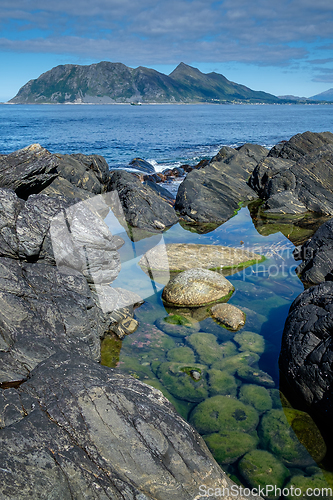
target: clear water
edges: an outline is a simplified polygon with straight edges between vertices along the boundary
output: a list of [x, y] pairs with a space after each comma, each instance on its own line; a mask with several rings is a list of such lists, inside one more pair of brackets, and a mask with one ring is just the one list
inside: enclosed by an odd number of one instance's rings
[[[154, 163], [156, 170], [186, 163], [194, 164], [204, 158], [210, 158], [224, 145], [237, 146], [246, 142], [257, 143], [269, 147], [298, 133], [306, 131], [333, 131], [333, 106], [262, 106], [236, 105], [217, 106], [201, 105], [173, 106], [169, 105], [139, 106], [12, 106], [0, 105], [0, 154], [5, 154], [36, 142], [55, 153], [67, 153], [102, 154], [112, 168], [124, 166], [135, 157], [142, 157]], [[284, 323], [291, 303], [304, 288], [294, 273], [295, 263], [292, 256], [293, 245], [286, 236], [293, 231], [292, 225], [283, 233], [278, 221], [258, 233], [247, 208], [242, 208], [237, 215], [210, 233], [198, 234], [184, 229], [179, 223], [163, 234], [164, 243], [195, 243], [218, 244], [252, 249], [267, 256], [264, 264], [250, 267], [228, 277], [236, 289], [229, 302], [246, 311], [247, 315], [245, 327], [239, 332], [250, 331], [264, 338], [265, 348], [253, 366], [267, 373], [276, 386], [267, 390], [274, 409], [288, 415], [287, 402], [280, 398], [278, 360]], [[198, 385], [204, 383], [206, 392], [205, 401], [219, 393], [208, 374], [213, 366], [199, 350], [194, 349], [190, 339], [171, 336], [161, 330], [154, 323], [169, 314], [161, 299], [163, 283], [154, 282], [139, 268], [138, 261], [143, 254], [162, 240], [160, 235], [133, 243], [121, 232], [126, 244], [121, 248], [122, 270], [113, 285], [136, 291], [145, 299], [145, 304], [135, 311], [140, 328], [121, 343], [103, 344], [113, 359], [109, 364], [161, 389], [184, 417], [195, 423], [196, 408], [203, 402], [189, 400], [172, 389], [173, 379], [167, 376], [167, 367], [171, 362], [173, 349], [183, 347], [191, 349], [194, 357], [189, 365], [202, 365], [202, 378]], [[310, 445], [307, 451], [301, 450], [302, 460], [288, 465], [284, 485], [288, 484], [289, 474], [297, 477], [299, 481], [322, 485], [322, 480], [332, 482], [326, 469], [333, 470], [328, 460], [317, 464]], [[235, 339], [234, 335], [209, 318], [199, 316], [201, 334], [210, 333], [219, 347], [226, 342], [234, 355], [241, 354], [241, 346]], [[271, 409], [257, 410], [259, 424], [247, 431], [249, 438], [255, 441], [254, 449], [273, 451], [261, 435], [264, 418]], [[237, 369], [222, 369], [235, 384], [229, 396], [244, 399], [244, 379], [239, 376]], [[234, 480], [245, 481], [240, 472], [240, 457], [218, 460]], [[217, 436], [206, 430], [203, 434], [216, 457], [220, 458], [216, 449]], [[284, 427], [285, 436], [293, 434], [288, 423]], [[196, 383], [191, 379], [192, 389]], [[237, 433], [243, 438], [245, 433]]]

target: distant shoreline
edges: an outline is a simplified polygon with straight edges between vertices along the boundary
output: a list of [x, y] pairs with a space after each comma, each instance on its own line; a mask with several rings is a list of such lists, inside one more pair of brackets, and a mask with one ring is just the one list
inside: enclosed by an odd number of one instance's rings
[[[145, 102], [135, 106], [135, 107], [146, 106], [170, 105], [174, 106], [201, 105], [218, 106], [235, 105], [268, 106], [284, 106], [303, 105], [312, 106], [333, 105], [333, 101], [329, 101], [317, 102], [319, 101], [312, 102], [295, 101], [295, 102], [267, 103], [231, 102], [220, 103], [200, 102], [177, 103], [163, 102], [159, 103], [155, 102]], [[34, 106], [38, 105], [57, 106], [119, 106], [117, 105], [126, 106], [130, 106], [133, 104], [129, 102], [123, 103], [22, 103], [0, 102], [0, 105], [17, 106]]]

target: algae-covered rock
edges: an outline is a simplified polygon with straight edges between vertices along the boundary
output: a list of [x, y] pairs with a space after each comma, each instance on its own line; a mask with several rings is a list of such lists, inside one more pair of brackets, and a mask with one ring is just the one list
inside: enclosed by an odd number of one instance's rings
[[214, 433], [203, 436], [206, 443], [213, 455], [215, 459], [220, 465], [224, 465], [234, 463], [239, 458], [257, 446], [258, 442], [258, 438], [255, 433], [250, 435], [246, 433], [235, 431], [231, 431], [226, 433]]
[[275, 409], [281, 409], [282, 407], [291, 408], [292, 408], [292, 406], [282, 392], [278, 389], [270, 389], [270, 393], [272, 400], [274, 410]]
[[265, 342], [264, 337], [256, 333], [247, 331], [242, 331], [241, 333], [237, 333], [234, 337], [235, 342], [239, 343], [239, 351], [249, 351], [254, 352], [258, 354], [262, 354], [265, 350]]
[[231, 375], [228, 372], [214, 369], [208, 370], [208, 376], [209, 392], [210, 396], [214, 396], [219, 394], [224, 395], [236, 396], [237, 392], [237, 384], [235, 378]]
[[150, 361], [156, 359], [156, 358], [161, 360], [165, 357], [165, 353], [176, 346], [174, 339], [154, 326], [144, 323], [140, 325], [137, 331], [123, 340], [122, 352], [131, 355], [135, 351], [136, 355], [139, 360], [143, 360]]
[[193, 411], [190, 421], [201, 434], [209, 434], [219, 432], [233, 431], [244, 432], [249, 432], [256, 428], [259, 420], [257, 411], [251, 406], [245, 404], [231, 397], [218, 395], [207, 399], [198, 405]]
[[243, 327], [245, 323], [246, 317], [245, 313], [238, 308], [230, 304], [223, 303], [221, 304], [217, 304], [212, 307], [210, 311], [212, 317], [223, 325], [227, 328], [233, 331], [236, 331]]
[[221, 301], [227, 301], [234, 291], [233, 285], [222, 275], [215, 272], [203, 269], [192, 269], [183, 272], [171, 279], [164, 289], [162, 295], [163, 300], [169, 305], [191, 307], [197, 307], [205, 305], [209, 305]]
[[285, 488], [289, 490], [289, 494], [284, 497], [288, 500], [295, 500], [301, 498], [305, 500], [312, 500], [316, 497], [322, 500], [331, 500], [333, 495], [333, 480], [332, 473], [324, 473], [320, 472], [308, 477], [300, 474], [292, 477], [292, 479], [286, 484]]
[[227, 342], [224, 344], [218, 344], [216, 337], [212, 334], [202, 332], [198, 332], [193, 334], [188, 337], [187, 341], [190, 346], [195, 350], [199, 357], [201, 362], [204, 364], [210, 365], [215, 362], [219, 360], [237, 353], [237, 349], [235, 345], [231, 342]]
[[192, 349], [186, 346], [182, 346], [180, 347], [176, 347], [172, 349], [167, 352], [167, 357], [168, 361], [179, 363], [193, 364], [196, 362], [195, 355]]
[[224, 342], [234, 338], [234, 332], [231, 331], [225, 328], [220, 324], [219, 324], [210, 317], [200, 321], [200, 331], [207, 333], [210, 333], [215, 335], [219, 341]]
[[186, 401], [181, 401], [173, 396], [171, 394], [166, 388], [158, 379], [154, 378], [155, 379], [145, 379], [143, 382], [161, 391], [164, 396], [171, 402], [177, 411], [183, 418], [187, 420], [190, 412], [195, 405], [196, 404]]
[[265, 372], [257, 368], [243, 364], [237, 370], [237, 376], [241, 379], [249, 383], [253, 383], [259, 385], [269, 388], [275, 387], [275, 383], [271, 376]]
[[259, 436], [263, 447], [270, 451], [284, 463], [288, 466], [295, 467], [305, 467], [310, 465], [314, 462], [320, 462], [324, 457], [326, 453], [326, 445], [315, 423], [307, 413], [289, 408], [285, 408], [282, 410], [274, 409], [264, 415], [259, 428]]
[[250, 404], [260, 413], [267, 411], [272, 409], [272, 400], [268, 390], [265, 387], [252, 384], [245, 384], [241, 387], [239, 395], [239, 399], [246, 404]]
[[195, 332], [199, 331], [200, 327], [199, 323], [191, 318], [182, 315], [176, 314], [171, 314], [167, 316], [156, 320], [155, 324], [159, 329], [163, 331], [169, 335], [177, 337], [185, 337]]
[[111, 336], [107, 336], [102, 340], [101, 345], [101, 364], [112, 368], [116, 367], [119, 361], [119, 357], [122, 345], [122, 341]]
[[[202, 401], [208, 397], [208, 392], [207, 383], [204, 374], [205, 366], [199, 364], [187, 365], [183, 363], [163, 362], [157, 369], [156, 373], [161, 382], [174, 397], [187, 401], [194, 402], [198, 402]], [[191, 371], [198, 372], [203, 376], [198, 380], [191, 376]]]
[[[262, 450], [253, 450], [246, 454], [240, 461], [238, 467], [240, 473], [250, 487], [257, 488], [259, 486], [264, 487], [269, 486], [273, 486], [277, 488], [282, 488], [286, 479], [288, 478], [290, 474], [287, 468], [275, 457], [269, 452]], [[273, 500], [278, 499], [280, 495], [275, 495], [274, 489], [266, 498]]]
[[232, 356], [223, 358], [218, 360], [213, 363], [212, 368], [219, 369], [223, 371], [227, 371], [232, 374], [236, 373], [242, 366], [246, 366], [254, 364], [258, 362], [259, 357], [256, 353], [250, 352], [243, 352]]

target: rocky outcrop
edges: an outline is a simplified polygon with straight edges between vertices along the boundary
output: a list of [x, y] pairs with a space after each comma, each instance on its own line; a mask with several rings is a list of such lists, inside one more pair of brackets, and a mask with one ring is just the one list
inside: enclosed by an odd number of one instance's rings
[[330, 132], [320, 133], [314, 133], [306, 132], [302, 134], [298, 134], [285, 143], [275, 146], [270, 152], [267, 158], [261, 160], [252, 173], [249, 184], [265, 202], [264, 208], [270, 213], [283, 214], [299, 214], [309, 211], [325, 215], [333, 214], [333, 136]]
[[310, 288], [297, 297], [290, 309], [284, 329], [280, 359], [280, 369], [289, 386], [300, 395], [318, 416], [330, 422], [333, 415], [333, 344], [332, 340], [333, 324], [333, 312], [332, 308], [333, 296], [333, 282], [329, 281]]
[[294, 256], [296, 260], [304, 260], [296, 269], [296, 272], [302, 280], [304, 282], [308, 284], [318, 284], [324, 281], [333, 281], [333, 220], [332, 218], [320, 227], [310, 239], [299, 248], [294, 251]]
[[175, 208], [185, 220], [195, 222], [224, 222], [234, 215], [239, 208], [241, 202], [251, 201], [257, 198], [256, 192], [246, 184], [258, 162], [253, 156], [260, 157], [266, 156], [267, 150], [260, 152], [256, 150], [252, 154], [252, 147], [237, 151], [228, 147], [223, 147], [208, 165], [198, 170], [191, 171], [180, 186], [177, 194]]

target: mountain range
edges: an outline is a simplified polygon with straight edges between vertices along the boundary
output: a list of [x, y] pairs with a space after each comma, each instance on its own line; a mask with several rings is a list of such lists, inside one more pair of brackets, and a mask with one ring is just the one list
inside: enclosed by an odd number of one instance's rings
[[37, 78], [26, 83], [8, 103], [19, 104], [65, 103], [90, 103], [101, 104], [124, 103], [214, 103], [242, 102], [249, 103], [269, 103], [282, 102], [279, 98], [271, 94], [259, 91], [254, 91], [247, 87], [230, 81], [222, 75], [214, 72], [205, 74], [193, 67], [180, 63], [172, 73], [166, 75], [155, 70], [144, 67], [133, 69], [121, 63], [103, 62], [86, 66], [69, 64], [57, 66]]

